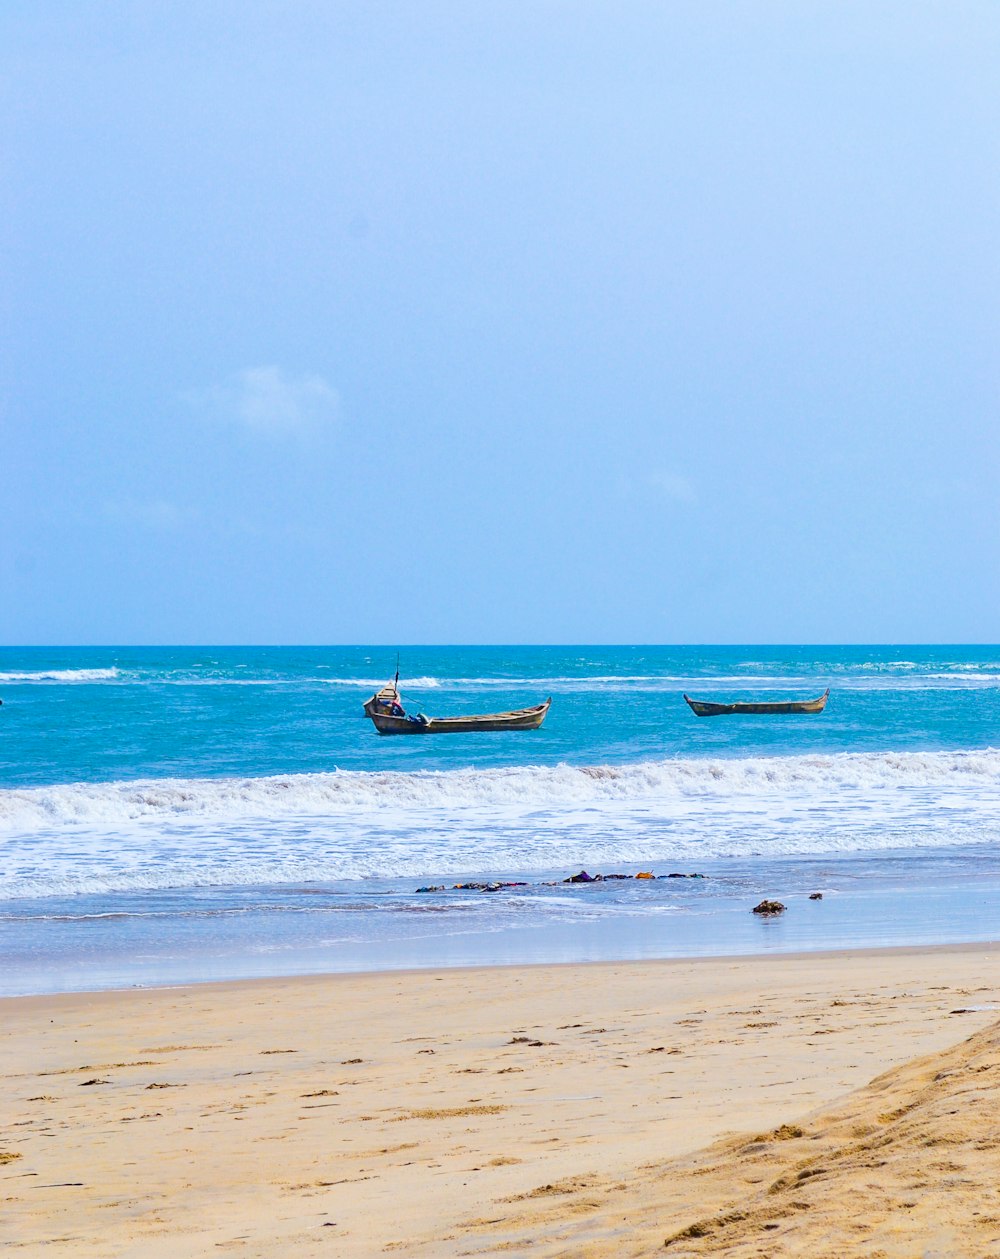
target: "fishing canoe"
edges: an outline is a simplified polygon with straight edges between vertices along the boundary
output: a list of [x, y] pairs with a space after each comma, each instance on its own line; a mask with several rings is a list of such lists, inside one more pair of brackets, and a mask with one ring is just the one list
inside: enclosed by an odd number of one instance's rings
[[737, 714], [775, 715], [790, 714], [817, 714], [822, 712], [827, 702], [830, 692], [828, 687], [823, 694], [815, 699], [799, 701], [746, 702], [722, 703], [694, 700], [685, 693], [683, 697], [697, 717], [702, 717]]
[[543, 703], [523, 709], [491, 714], [441, 718], [426, 717], [421, 714], [410, 716], [403, 711], [396, 688], [391, 682], [370, 698], [364, 705], [365, 714], [369, 717], [380, 735], [396, 735], [536, 730], [540, 727], [551, 705], [551, 696]]

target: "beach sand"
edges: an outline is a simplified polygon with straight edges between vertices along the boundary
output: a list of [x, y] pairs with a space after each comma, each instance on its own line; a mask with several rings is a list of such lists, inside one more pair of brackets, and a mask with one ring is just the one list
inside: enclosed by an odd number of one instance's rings
[[1000, 946], [795, 956], [336, 976], [4, 1000], [3, 1011], [0, 1245], [50, 1256], [275, 1256], [640, 1255], [977, 1256], [1000, 1253], [1000, 1193], [996, 1174], [1000, 1137]]

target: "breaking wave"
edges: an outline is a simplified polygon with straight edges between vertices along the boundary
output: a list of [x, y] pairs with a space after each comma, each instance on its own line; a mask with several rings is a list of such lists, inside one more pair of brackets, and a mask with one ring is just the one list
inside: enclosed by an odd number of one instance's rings
[[29, 671], [16, 671], [0, 672], [0, 683], [36, 683], [40, 682], [57, 683], [84, 683], [117, 679], [121, 675], [116, 667], [104, 668], [64, 669]]
[[[849, 691], [979, 690], [1000, 688], [1000, 668], [996, 665], [915, 666], [901, 670], [902, 661], [889, 666], [861, 665], [843, 674], [837, 665], [804, 672], [767, 672], [760, 669], [745, 672], [608, 674], [496, 675], [440, 677], [429, 675], [400, 678], [402, 693], [432, 690], [501, 690], [510, 692], [535, 691], [555, 693], [688, 691], [697, 694], [715, 689], [774, 693], [782, 691], [813, 695], [831, 684], [834, 692]], [[288, 687], [320, 685], [369, 693], [382, 687], [391, 676], [349, 676], [307, 672], [243, 674], [219, 666], [163, 668], [153, 666], [122, 669], [118, 667], [0, 671], [0, 684], [72, 684], [114, 681], [142, 687], [176, 686], [187, 687]]]
[[384, 810], [447, 810], [474, 807], [575, 808], [606, 803], [640, 804], [657, 800], [680, 801], [705, 797], [779, 799], [813, 797], [819, 805], [846, 793], [870, 794], [898, 788], [996, 791], [1000, 786], [1000, 749], [976, 751], [859, 753], [730, 759], [668, 759], [620, 765], [578, 766], [569, 765], [379, 773], [349, 771], [243, 778], [141, 780], [92, 784], [82, 783], [0, 791], [0, 831], [16, 832], [78, 824], [112, 824], [148, 819], [211, 819], [222, 823], [243, 819], [377, 814]]

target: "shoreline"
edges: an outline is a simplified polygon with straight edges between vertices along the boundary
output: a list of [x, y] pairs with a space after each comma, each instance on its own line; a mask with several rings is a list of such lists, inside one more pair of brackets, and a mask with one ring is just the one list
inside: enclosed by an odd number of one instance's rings
[[[976, 847], [947, 849], [932, 857], [906, 850], [866, 857], [704, 863], [701, 878], [679, 877], [580, 884], [546, 881], [489, 892], [448, 887], [425, 894], [398, 878], [359, 885], [318, 883], [59, 896], [5, 904], [0, 915], [0, 994], [11, 996], [330, 974], [368, 974], [485, 967], [807, 954], [846, 950], [989, 943], [1000, 939], [1000, 857]], [[782, 916], [764, 921], [749, 911], [762, 899], [778, 899], [788, 906]]]
[[359, 981], [376, 977], [388, 980], [424, 976], [456, 978], [499, 972], [508, 974], [548, 970], [577, 970], [598, 971], [621, 968], [714, 967], [720, 964], [825, 961], [838, 958], [849, 960], [884, 957], [997, 952], [1000, 962], [1000, 941], [999, 937], [990, 940], [878, 946], [860, 946], [793, 951], [763, 951], [756, 953], [725, 953], [682, 956], [553, 961], [498, 962], [494, 964], [466, 964], [385, 968], [369, 970], [295, 972], [173, 982], [132, 983], [115, 987], [88, 988], [32, 993], [0, 994], [0, 1012], [24, 1004], [118, 997], [129, 993], [198, 992], [210, 990], [239, 992], [273, 984], [318, 984], [341, 981]]
[[[1000, 942], [774, 955], [345, 974], [7, 998], [0, 1066], [11, 1105], [0, 1145], [5, 1211], [0, 1240], [90, 1259], [134, 1248], [152, 1256], [197, 1255], [221, 1247], [249, 1256], [330, 1255], [365, 1256], [381, 1253], [441, 1257], [465, 1253], [602, 1256], [662, 1253], [664, 1239], [706, 1218], [721, 1219], [761, 1191], [753, 1176], [837, 1143], [838, 1123], [889, 1131], [888, 1115], [913, 1115], [927, 1080], [982, 1047], [1000, 1016]], [[851, 1195], [824, 1217], [824, 1237], [855, 1236]], [[710, 1253], [708, 1235], [737, 1226], [716, 1224], [670, 1253]], [[868, 1106], [865, 1089], [885, 1071], [903, 1073]], [[794, 1201], [834, 1189], [831, 1176], [795, 1193]], [[909, 1084], [915, 1058], [932, 1064]], [[814, 1244], [776, 1253], [824, 1254]], [[878, 1108], [874, 1119], [842, 1117], [865, 1109]]]

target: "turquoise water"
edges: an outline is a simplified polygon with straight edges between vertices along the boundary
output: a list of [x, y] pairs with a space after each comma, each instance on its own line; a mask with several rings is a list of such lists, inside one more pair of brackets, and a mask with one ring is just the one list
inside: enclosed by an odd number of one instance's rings
[[[376, 736], [360, 705], [394, 671], [395, 648], [165, 648], [3, 649], [0, 658], [0, 953], [6, 991], [373, 966], [815, 947], [917, 939], [914, 896], [921, 901], [920, 939], [980, 939], [995, 932], [989, 912], [970, 906], [997, 875], [994, 856], [1000, 836], [1000, 755], [996, 730], [1000, 647], [402, 648], [400, 686], [407, 709], [440, 716], [520, 707], [553, 696], [549, 717], [539, 732], [385, 739]], [[681, 694], [724, 699], [815, 696], [830, 685], [832, 697], [822, 716], [696, 719]], [[795, 897], [824, 884], [823, 909], [761, 934], [746, 900], [782, 885]], [[706, 873], [705, 880], [624, 881], [580, 890], [556, 882], [583, 867], [604, 872]], [[453, 892], [449, 884], [470, 879], [525, 883], [496, 893]], [[444, 893], [416, 893], [416, 887], [443, 884]], [[845, 887], [856, 909], [844, 916]]]
[[[44, 649], [0, 650], [0, 696], [6, 703], [0, 758], [0, 783], [5, 787], [172, 776], [185, 778], [351, 770], [440, 769], [476, 766], [619, 763], [651, 757], [982, 748], [996, 740], [995, 700], [1000, 689], [1000, 648], [897, 647], [803, 648], [436, 648], [404, 648], [400, 686], [409, 708], [435, 715], [516, 707], [552, 695], [555, 700], [544, 730], [528, 740], [467, 736], [460, 740], [387, 741], [375, 739], [360, 704], [394, 672], [395, 651], [366, 648]], [[695, 722], [680, 697], [683, 691], [706, 697], [813, 696], [829, 685], [834, 694], [821, 721]]]

